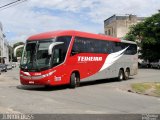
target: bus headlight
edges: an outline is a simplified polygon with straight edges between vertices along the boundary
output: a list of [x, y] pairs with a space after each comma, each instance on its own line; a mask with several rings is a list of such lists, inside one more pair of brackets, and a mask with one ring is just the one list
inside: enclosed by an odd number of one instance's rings
[[40, 76], [46, 77], [50, 76], [56, 71], [51, 71], [53, 72], [48, 72], [50, 73], [42, 75]]
[[31, 76], [26, 76], [21, 74], [20, 77], [22, 77], [22, 78], [31, 80]]

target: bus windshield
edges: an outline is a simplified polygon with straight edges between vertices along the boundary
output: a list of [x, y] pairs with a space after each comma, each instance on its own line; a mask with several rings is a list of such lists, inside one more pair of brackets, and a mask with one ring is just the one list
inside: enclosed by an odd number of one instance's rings
[[[25, 71], [32, 71], [34, 72], [39, 71], [46, 70], [57, 65], [62, 64], [60, 63], [64, 62], [68, 48], [71, 38], [72, 37], [64, 36], [62, 37], [58, 37], [55, 39], [37, 40], [31, 41], [27, 41], [23, 51], [22, 56], [20, 68]], [[55, 46], [52, 51], [52, 55], [50, 55], [48, 54], [48, 50], [49, 46], [54, 42], [62, 42], [65, 44]]]
[[25, 47], [23, 51], [21, 62], [21, 68], [24, 69], [31, 71], [38, 71], [44, 69], [48, 69], [50, 66], [50, 61], [51, 57], [52, 56], [48, 55], [48, 49], [49, 45], [55, 41], [55, 39], [51, 39], [49, 40], [45, 40], [29, 41], [27, 42]]

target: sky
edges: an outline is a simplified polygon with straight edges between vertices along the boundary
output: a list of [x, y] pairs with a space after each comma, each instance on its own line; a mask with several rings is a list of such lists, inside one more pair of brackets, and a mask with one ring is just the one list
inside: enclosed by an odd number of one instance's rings
[[[2, 23], [3, 27], [4, 34], [6, 35], [6, 38], [11, 45], [19, 41], [25, 41], [29, 36], [40, 33], [45, 32], [59, 30], [76, 30], [89, 32], [94, 33], [104, 33], [104, 20], [111, 16], [115, 14], [120, 15], [132, 14], [141, 17], [147, 17], [157, 13], [160, 8], [160, 0], [26, 0], [26, 1], [8, 8], [4, 9], [0, 9], [0, 22]], [[15, 1], [17, 0], [0, 0], [0, 6], [4, 5], [11, 2]]]

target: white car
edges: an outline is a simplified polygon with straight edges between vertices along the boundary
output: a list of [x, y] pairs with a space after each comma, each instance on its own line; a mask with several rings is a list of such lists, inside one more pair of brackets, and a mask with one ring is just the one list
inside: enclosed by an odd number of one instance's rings
[[143, 68], [150, 68], [150, 64], [148, 60], [147, 61], [143, 60], [140, 64], [139, 62], [140, 67]]
[[12, 69], [12, 65], [10, 64], [5, 65], [7, 66], [7, 70], [8, 70]]
[[17, 63], [16, 62], [12, 62], [11, 64], [13, 69], [14, 68], [15, 68]]
[[152, 68], [156, 68], [160, 69], [160, 60], [156, 60], [156, 61], [150, 63], [150, 64]]

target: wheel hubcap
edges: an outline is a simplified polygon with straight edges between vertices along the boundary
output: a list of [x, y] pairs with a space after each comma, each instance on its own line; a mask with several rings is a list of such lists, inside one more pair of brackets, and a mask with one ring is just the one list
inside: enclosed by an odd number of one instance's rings
[[126, 76], [128, 79], [129, 75], [129, 72], [126, 72]]
[[123, 77], [122, 72], [120, 75], [120, 78], [122, 81]]

